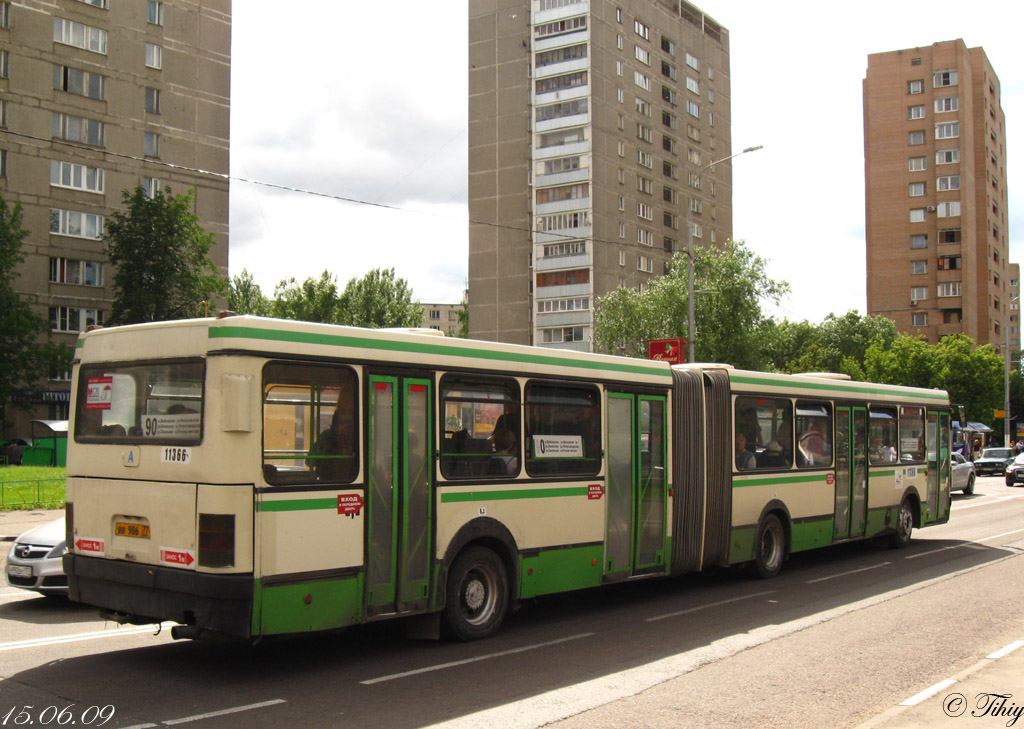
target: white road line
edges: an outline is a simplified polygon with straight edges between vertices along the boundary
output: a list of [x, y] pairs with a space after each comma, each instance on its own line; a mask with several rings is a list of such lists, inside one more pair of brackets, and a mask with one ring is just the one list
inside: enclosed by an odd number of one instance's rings
[[1024, 640], [1018, 640], [993, 653], [985, 657], [989, 659], [999, 659], [1011, 653], [1024, 645]]
[[938, 683], [911, 697], [900, 703], [901, 706], [914, 706], [933, 696], [948, 687], [956, 683], [955, 679], [948, 679]]
[[445, 663], [404, 672], [366, 680], [359, 682], [363, 685], [371, 685], [425, 673], [443, 670], [449, 668], [519, 653], [593, 636], [596, 633], [591, 632], [575, 635], [551, 641], [522, 647], [462, 660]]
[[749, 595], [729, 599], [698, 606], [667, 614], [646, 618], [645, 622], [652, 622], [691, 613], [740, 601], [768, 595], [777, 591], [770, 590]]
[[185, 717], [177, 719], [161, 721], [161, 724], [171, 726], [195, 721], [210, 718], [253, 710], [279, 704], [286, 703], [285, 699], [276, 699], [268, 701], [237, 707]]
[[882, 563], [875, 565], [828, 576], [806, 581], [805, 584], [812, 584], [842, 577], [887, 566], [892, 563], [887, 561]]
[[976, 546], [978, 544], [1002, 537], [1024, 532], [1024, 529], [1019, 529], [970, 541], [959, 544], [947, 546], [937, 549], [911, 555], [907, 555], [904, 559], [912, 559], [939, 553], [953, 549]]
[[[50, 638], [33, 639], [4, 643], [0, 643], [0, 652], [28, 648], [32, 648], [106, 638], [110, 638], [147, 633], [155, 634], [158, 629], [157, 625], [126, 628], [121, 628], [68, 635]], [[161, 625], [161, 629], [169, 626]]]

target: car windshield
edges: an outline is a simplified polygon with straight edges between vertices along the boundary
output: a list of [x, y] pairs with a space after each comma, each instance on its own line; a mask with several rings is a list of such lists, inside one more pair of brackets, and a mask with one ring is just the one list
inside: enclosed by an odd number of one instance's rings
[[1013, 453], [1012, 449], [1006, 448], [992, 448], [983, 450], [981, 458], [1004, 459], [1013, 457]]
[[1013, 461], [1014, 465], [1024, 465], [1024, 453], [1020, 453]]

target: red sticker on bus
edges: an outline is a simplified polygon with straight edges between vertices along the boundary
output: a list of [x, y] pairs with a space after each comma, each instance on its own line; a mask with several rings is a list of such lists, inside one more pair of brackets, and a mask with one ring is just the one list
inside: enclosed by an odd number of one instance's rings
[[604, 491], [603, 487], [599, 484], [592, 484], [588, 486], [588, 500], [599, 500], [603, 497]]
[[426, 391], [426, 385], [410, 385], [410, 391], [420, 393]]
[[827, 477], [827, 484], [830, 485], [834, 485], [835, 481], [835, 474], [833, 473], [829, 473]]
[[377, 382], [379, 383], [375, 383], [375, 390], [380, 391], [388, 390], [387, 389], [389, 384], [381, 382]]
[[359, 515], [364, 505], [362, 497], [358, 494], [348, 494], [346, 495], [338, 495], [338, 513], [345, 515]]

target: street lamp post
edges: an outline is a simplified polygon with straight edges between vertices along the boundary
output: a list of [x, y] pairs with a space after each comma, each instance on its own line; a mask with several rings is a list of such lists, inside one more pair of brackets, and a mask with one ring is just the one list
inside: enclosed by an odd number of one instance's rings
[[[1004, 403], [1004, 447], [1010, 447], [1010, 423], [1011, 419], [1010, 406], [1010, 362], [1012, 357], [1010, 349], [1010, 329], [1008, 322], [1004, 321], [1003, 324], [1005, 336], [1004, 359], [1004, 392], [1005, 396]], [[1013, 304], [1019, 301], [1020, 297], [1013, 297], [1010, 301], [1011, 312]]]
[[[693, 209], [692, 199], [689, 199], [687, 209], [687, 230], [688, 234], [687, 247], [688, 271], [687, 287], [688, 301], [688, 318], [687, 361], [691, 363], [695, 362], [695, 306], [693, 240], [692, 209]], [[740, 152], [712, 162], [699, 169], [696, 178], [696, 189], [699, 189], [700, 181], [704, 172], [723, 162], [730, 160], [741, 155], [761, 149], [763, 145], [755, 145], [744, 149]]]

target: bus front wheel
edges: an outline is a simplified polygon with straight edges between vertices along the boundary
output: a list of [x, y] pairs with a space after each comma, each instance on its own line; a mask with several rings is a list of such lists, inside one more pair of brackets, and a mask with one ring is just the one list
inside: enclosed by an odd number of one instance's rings
[[492, 550], [479, 545], [468, 549], [457, 557], [450, 570], [446, 588], [446, 604], [444, 610], [445, 629], [449, 636], [464, 641], [470, 641], [487, 637], [497, 631], [504, 619], [509, 605], [509, 587], [507, 573], [500, 557]]
[[764, 517], [759, 526], [754, 547], [754, 559], [751, 565], [753, 573], [764, 579], [775, 577], [780, 571], [785, 557], [786, 547], [785, 531], [779, 518], [774, 514], [769, 514]]

